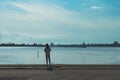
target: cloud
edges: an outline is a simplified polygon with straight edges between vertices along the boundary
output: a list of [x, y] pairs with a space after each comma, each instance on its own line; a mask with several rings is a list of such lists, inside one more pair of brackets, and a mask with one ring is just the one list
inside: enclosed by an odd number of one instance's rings
[[[82, 15], [78, 14], [78, 12], [68, 10], [63, 7], [54, 5], [45, 4], [41, 4], [37, 5], [39, 4], [34, 4], [20, 3], [12, 2], [11, 5], [19, 9], [21, 9], [29, 13], [27, 15], [23, 14], [27, 17], [25, 17], [22, 19], [26, 18], [24, 19], [28, 18], [28, 20], [42, 21], [43, 23], [45, 22], [52, 23], [58, 25], [64, 24], [69, 25], [78, 26], [82, 25], [87, 26], [91, 23], [88, 23], [88, 25], [84, 22], [84, 18], [82, 18]], [[20, 16], [19, 18], [21, 18]]]
[[[35, 28], [38, 29], [37, 25], [38, 26], [39, 24], [39, 29], [40, 29], [45, 32], [47, 27], [47, 30], [51, 30], [52, 32], [56, 31], [57, 32], [61, 30], [61, 32], [64, 31], [63, 28], [67, 30], [68, 30], [69, 27], [69, 29], [78, 28], [80, 25], [82, 29], [83, 28], [85, 27], [83, 26], [89, 27], [87, 26], [93, 25], [88, 21], [84, 19], [82, 15], [78, 14], [78, 12], [68, 10], [63, 7], [54, 5], [44, 4], [33, 4], [21, 3], [11, 2], [13, 3], [9, 3], [13, 6], [24, 11], [28, 13], [21, 13], [18, 11], [20, 13], [14, 14], [17, 16], [15, 17], [18, 21], [21, 20], [22, 24], [28, 24], [25, 26], [29, 26], [29, 22], [31, 27], [32, 26], [34, 26], [30, 24], [34, 24], [35, 25], [34, 28], [35, 30]], [[25, 22], [26, 20], [26, 23], [23, 22]]]
[[[9, 4], [10, 8], [2, 10], [2, 11], [0, 14], [0, 29], [1, 33], [7, 32], [8, 33], [3, 36], [7, 38], [3, 38], [9, 41], [18, 42], [23, 42], [21, 41], [29, 42], [31, 39], [30, 37], [35, 40], [46, 41], [53, 40], [50, 42], [55, 41], [63, 41], [63, 43], [66, 39], [66, 43], [68, 41], [75, 42], [77, 39], [78, 41], [78, 42], [85, 37], [87, 38], [89, 36], [85, 36], [84, 34], [93, 32], [93, 33], [97, 34], [100, 32], [107, 30], [109, 31], [113, 26], [117, 28], [116, 26], [120, 25], [119, 24], [118, 20], [106, 19], [100, 16], [85, 16], [83, 15], [87, 13], [81, 13], [81, 11], [74, 11], [63, 7], [63, 6], [52, 4], [35, 3], [17, 2], [10, 2]], [[91, 9], [96, 10], [100, 10], [104, 8], [100, 6], [99, 6], [91, 6]], [[32, 42], [34, 40], [30, 41]], [[111, 23], [114, 22], [116, 23]], [[103, 29], [104, 27], [104, 30]], [[15, 33], [12, 33], [13, 32]]]
[[44, 20], [47, 19], [54, 19], [59, 18], [63, 16], [66, 18], [66, 17], [71, 15], [72, 14], [68, 11], [63, 9], [63, 8], [56, 6], [52, 5], [48, 5], [38, 4], [40, 5], [34, 4], [21, 3], [17, 3], [13, 2], [11, 4], [15, 7], [16, 7], [23, 10], [27, 12], [31, 15], [33, 15], [33, 17], [36, 17], [34, 18], [41, 20], [39, 19], [44, 18]]
[[[59, 38], [57, 37], [61, 37], [61, 33], [65, 30], [59, 30], [65, 26], [61, 24], [65, 24], [68, 25], [68, 24], [72, 25], [76, 25], [76, 22], [73, 20], [74, 16], [71, 12], [68, 11], [63, 8], [53, 5], [45, 5], [39, 4], [41, 5], [31, 4], [23, 3], [11, 2], [10, 5], [16, 8], [14, 9], [16, 10], [7, 10], [2, 12], [0, 16], [2, 20], [0, 20], [2, 22], [0, 22], [2, 27], [1, 28], [1, 33], [4, 35], [4, 32], [8, 32], [5, 35], [7, 38], [3, 38], [9, 41], [11, 41], [10, 40], [14, 42], [23, 41], [27, 39], [25, 38], [33, 37], [35, 39], [45, 40]], [[7, 39], [8, 37], [10, 39]], [[15, 33], [12, 33], [13, 32]]]
[[91, 6], [91, 9], [96, 10], [100, 10], [104, 8], [100, 6], [99, 6]]

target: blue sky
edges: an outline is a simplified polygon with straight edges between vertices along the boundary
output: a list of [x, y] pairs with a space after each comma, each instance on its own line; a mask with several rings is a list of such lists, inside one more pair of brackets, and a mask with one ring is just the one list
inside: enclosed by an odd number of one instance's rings
[[80, 43], [84, 42], [89, 43], [105, 43], [109, 42], [118, 41], [120, 42], [120, 35], [119, 37], [120, 31], [120, 0], [0, 0], [0, 33], [2, 36], [2, 42], [6, 42], [25, 43], [34, 43], [32, 42], [41, 43], [47, 43], [45, 42], [52, 43], [50, 42], [57, 43], [67, 43], [65, 44], [74, 43]]

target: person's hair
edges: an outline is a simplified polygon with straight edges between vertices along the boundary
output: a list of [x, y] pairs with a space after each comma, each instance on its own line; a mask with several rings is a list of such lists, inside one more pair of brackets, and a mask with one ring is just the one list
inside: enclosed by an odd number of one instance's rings
[[48, 49], [50, 48], [48, 43], [44, 46]]

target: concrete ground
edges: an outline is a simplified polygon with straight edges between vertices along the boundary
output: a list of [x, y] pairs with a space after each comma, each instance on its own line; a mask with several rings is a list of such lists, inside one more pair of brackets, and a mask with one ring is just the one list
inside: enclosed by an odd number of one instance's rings
[[53, 65], [53, 69], [51, 70], [47, 69], [45, 65], [0, 65], [0, 80], [120, 80], [120, 65]]

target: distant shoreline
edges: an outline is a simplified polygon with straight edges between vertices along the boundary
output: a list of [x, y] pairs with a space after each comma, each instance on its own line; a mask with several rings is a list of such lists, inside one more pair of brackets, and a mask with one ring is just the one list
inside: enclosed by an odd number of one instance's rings
[[[51, 43], [50, 46], [53, 47], [76, 47], [81, 48], [94, 47], [120, 47], [120, 43], [119, 43], [116, 41], [112, 43], [107, 44], [109, 43], [105, 44], [101, 43], [102, 44], [88, 44], [90, 43], [86, 44], [84, 41], [83, 44], [57, 44]], [[22, 43], [22, 44], [8, 43], [2, 43], [1, 42], [0, 47], [43, 47], [46, 45], [42, 44], [36, 44], [38, 43], [28, 44]]]
[[[120, 47], [120, 45], [115, 45], [117, 46], [50, 46], [53, 47], [58, 47], [71, 48], [81, 48], [94, 47]], [[15, 46], [11, 45], [7, 45], [3, 46], [5, 45], [0, 45], [0, 47], [45, 47], [43, 46], [39, 46], [31, 45], [27, 46], [29, 45], [25, 46], [17, 45], [18, 46], [14, 45]]]

